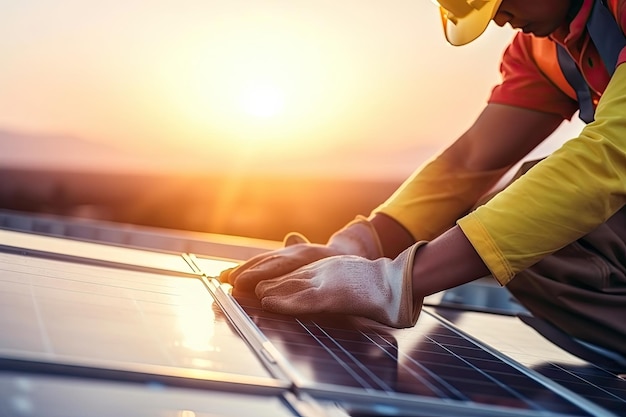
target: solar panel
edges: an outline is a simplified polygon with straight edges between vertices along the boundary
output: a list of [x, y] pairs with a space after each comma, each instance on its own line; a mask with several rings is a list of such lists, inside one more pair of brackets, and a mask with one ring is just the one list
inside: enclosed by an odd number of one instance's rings
[[[346, 321], [339, 318], [288, 318], [267, 313], [254, 306], [254, 300], [238, 298], [243, 307], [263, 333], [286, 357], [298, 376], [298, 385], [304, 391], [323, 398], [341, 400], [341, 391], [353, 397], [367, 396], [392, 404], [391, 398], [399, 398], [405, 403], [414, 401], [416, 406], [428, 399], [441, 400], [439, 406], [452, 412], [455, 406], [472, 407], [477, 415], [518, 415], [544, 413], [568, 415], [593, 415], [575, 403], [496, 357], [446, 326], [425, 311], [416, 327], [408, 330], [393, 330], [373, 324], [364, 325], [361, 321]], [[348, 407], [355, 407], [356, 400], [346, 402]]]
[[457, 327], [469, 333], [511, 357], [523, 365], [559, 384], [579, 395], [618, 415], [626, 415], [626, 381], [618, 375], [618, 371], [604, 367], [596, 363], [589, 363], [565, 352], [554, 345], [540, 338], [533, 329], [525, 325], [515, 317], [484, 315], [471, 312], [458, 313], [450, 310], [437, 308], [435, 312], [454, 323]]
[[[485, 336], [474, 327], [488, 328], [492, 321], [466, 320], [459, 309], [445, 317], [427, 306], [414, 329], [391, 329], [368, 320], [326, 315], [290, 317], [263, 311], [254, 296], [232, 296], [214, 277], [233, 262], [188, 254], [167, 253], [0, 231], [0, 394], [0, 411], [7, 415], [74, 415], [54, 399], [83, 388], [85, 401], [76, 405], [83, 411], [96, 404], [100, 411], [75, 413], [79, 415], [143, 414], [129, 411], [144, 407], [155, 415], [164, 410], [177, 410], [175, 417], [188, 417], [182, 412], [193, 409], [194, 417], [205, 415], [398, 416], [623, 416], [624, 384], [601, 369], [578, 369], [580, 363], [537, 359], [547, 352], [518, 352], [527, 340], [506, 345], [503, 335], [511, 336], [511, 321], [498, 331], [500, 338]], [[116, 408], [97, 399], [127, 388], [143, 400], [124, 399]], [[19, 394], [20, 385], [40, 388]], [[34, 409], [60, 410], [47, 413], [27, 413]], [[155, 400], [155, 391], [164, 393], [163, 400]], [[500, 343], [497, 350], [490, 347], [492, 341]], [[497, 316], [472, 313], [481, 318]], [[215, 409], [208, 404], [215, 398]]]
[[[7, 252], [14, 252], [22, 254], [29, 254], [41, 257], [54, 257], [58, 259], [68, 259], [75, 262], [88, 263], [102, 263], [110, 266], [117, 265], [163, 271], [187, 273], [193, 272], [190, 265], [180, 253], [171, 253], [145, 250], [99, 243], [67, 239], [49, 236], [17, 232], [0, 229], [0, 250]], [[233, 263], [227, 263], [218, 267], [224, 268]]]
[[0, 356], [17, 360], [63, 363], [76, 366], [195, 379], [234, 381], [251, 384], [273, 386], [280, 385], [228, 321], [207, 290], [200, 276], [175, 276], [27, 256], [0, 252], [0, 298], [0, 335]]
[[[291, 375], [299, 389], [318, 398], [342, 402], [346, 408], [355, 412], [371, 411], [381, 404], [412, 415], [424, 415], [416, 409], [428, 407], [428, 415], [433, 412], [454, 414], [463, 408], [464, 415], [538, 415], [611, 415], [606, 410], [527, 369], [518, 366], [503, 355], [498, 355], [429, 312], [424, 311], [416, 326], [410, 329], [391, 329], [366, 320], [333, 316], [289, 317], [262, 311], [255, 297], [239, 295], [236, 300], [260, 331], [286, 359]], [[201, 269], [210, 261], [196, 259]]]
[[212, 391], [162, 386], [164, 385], [78, 379], [69, 377], [47, 376], [10, 372], [0, 372], [0, 414], [4, 417], [101, 417], [122, 416], [145, 417], [208, 417], [223, 416], [227, 417], [258, 416], [286, 417], [299, 415], [294, 412], [294, 407], [299, 404], [290, 397], [285, 397], [279, 392], [258, 394], [230, 391]]

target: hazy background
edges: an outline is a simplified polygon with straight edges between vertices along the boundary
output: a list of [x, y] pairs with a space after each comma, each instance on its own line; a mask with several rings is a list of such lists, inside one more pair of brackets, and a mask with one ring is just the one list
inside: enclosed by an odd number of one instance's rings
[[[367, 1], [203, 0], [98, 2], [72, 0], [0, 1], [0, 207], [273, 239], [280, 239], [286, 231], [297, 229], [323, 241], [332, 230], [358, 214], [366, 214], [386, 197], [412, 170], [463, 132], [480, 111], [498, 77], [498, 59], [514, 32], [492, 26], [480, 40], [461, 48], [447, 45], [441, 32], [438, 8], [428, 0]], [[542, 154], [577, 133], [580, 123], [568, 124], [536, 154]]]

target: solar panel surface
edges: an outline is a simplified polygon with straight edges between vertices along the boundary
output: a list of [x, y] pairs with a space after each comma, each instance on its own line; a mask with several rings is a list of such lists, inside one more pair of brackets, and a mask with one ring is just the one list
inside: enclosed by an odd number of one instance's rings
[[0, 253], [0, 334], [12, 336], [0, 338], [0, 355], [6, 357], [25, 358], [141, 372], [161, 373], [199, 378], [217, 378], [216, 373], [240, 375], [256, 379], [256, 383], [267, 384], [274, 379], [216, 306], [199, 276], [174, 276], [59, 260], [5, 253]]
[[283, 398], [280, 392], [256, 394], [231, 391], [212, 391], [171, 387], [155, 384], [142, 384], [81, 379], [69, 377], [47, 376], [10, 372], [0, 372], [0, 415], [4, 417], [94, 417], [128, 416], [137, 417], [216, 417], [266, 416], [279, 417], [297, 416], [290, 402]]
[[[332, 316], [288, 317], [261, 311], [255, 298], [238, 297], [239, 305], [212, 277], [233, 263], [224, 260], [127, 248], [12, 232], [0, 231], [0, 333], [11, 337], [0, 337], [0, 392], [11, 394], [25, 377], [30, 385], [45, 387], [41, 392], [55, 392], [52, 386], [59, 385], [58, 394], [41, 397], [31, 396], [32, 404], [50, 404], [65, 410], [52, 399], [75, 382], [62, 376], [143, 383], [157, 381], [162, 389], [187, 387], [202, 388], [207, 396], [225, 392], [244, 409], [264, 394], [273, 399], [258, 407], [277, 407], [272, 415], [295, 415], [536, 416], [599, 416], [624, 415], [624, 381], [581, 361], [538, 360], [550, 352], [519, 352], [527, 340], [505, 343], [514, 327], [510, 321], [494, 331], [500, 338], [482, 335], [496, 316], [456, 311], [442, 319], [434, 310], [426, 308], [414, 329], [393, 330], [366, 320]], [[515, 358], [516, 362], [462, 333], [467, 332]], [[134, 384], [142, 398], [151, 398], [152, 388]], [[2, 405], [16, 415], [21, 399]], [[190, 398], [199, 415], [203, 415], [203, 405]], [[143, 403], [128, 401], [128, 411]], [[300, 400], [310, 408], [292, 408]], [[110, 381], [104, 391], [117, 389]], [[90, 385], [97, 393], [103, 385]], [[216, 415], [230, 415], [226, 409]]]
[[579, 395], [613, 412], [617, 415], [626, 415], [626, 381], [619, 377], [619, 371], [610, 369], [591, 363], [582, 360], [565, 352], [549, 342], [537, 343], [537, 336], [532, 328], [524, 325], [515, 317], [496, 315], [486, 315], [474, 312], [461, 312], [448, 309], [438, 309], [433, 310], [452, 322], [455, 326], [476, 337], [514, 359], [523, 365], [541, 374]]
[[569, 400], [553, 387], [548, 387], [490, 353], [425, 311], [413, 329], [392, 329], [362, 320], [346, 320], [340, 317], [307, 317], [293, 318], [269, 313], [260, 309], [255, 299], [239, 296], [237, 300], [261, 331], [278, 349], [295, 369], [299, 388], [316, 396], [341, 400], [341, 393], [375, 395], [381, 402], [386, 398], [390, 405], [395, 397], [405, 402], [415, 401], [414, 407], [421, 401], [430, 404], [426, 399], [437, 400], [444, 409], [449, 405], [448, 412], [453, 412], [455, 406], [465, 407], [467, 415], [471, 415], [470, 409], [478, 415], [569, 415], [576, 416], [593, 415], [596, 411], [602, 415], [603, 411], [594, 407], [585, 410], [578, 399]]

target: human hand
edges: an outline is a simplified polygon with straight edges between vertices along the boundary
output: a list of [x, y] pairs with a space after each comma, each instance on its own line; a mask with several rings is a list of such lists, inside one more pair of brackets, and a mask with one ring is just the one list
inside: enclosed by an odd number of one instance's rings
[[253, 291], [257, 284], [262, 281], [279, 277], [324, 258], [348, 254], [360, 256], [372, 259], [382, 256], [382, 250], [375, 231], [369, 222], [363, 218], [358, 218], [333, 235], [326, 245], [310, 243], [305, 237], [297, 233], [290, 233], [285, 237], [283, 248], [254, 256], [243, 264], [223, 272], [220, 276], [220, 281], [230, 283], [236, 291]]
[[303, 266], [324, 258], [342, 254], [338, 250], [326, 245], [308, 243], [308, 241], [299, 241], [293, 238], [288, 235], [285, 239], [285, 247], [269, 252], [260, 254], [253, 257], [241, 265], [222, 272], [220, 276], [220, 281], [230, 283], [238, 291], [253, 291], [258, 283], [264, 280], [275, 278], [291, 272]]
[[406, 250], [395, 259], [383, 258], [369, 260], [362, 257], [346, 255], [329, 257], [300, 268], [284, 276], [259, 282], [255, 290], [263, 308], [281, 314], [296, 315], [321, 313], [345, 314], [366, 317], [393, 327], [410, 327], [415, 324], [421, 309], [422, 299], [414, 300], [412, 288], [412, 274], [414, 257], [417, 249], [427, 242], [419, 242]]

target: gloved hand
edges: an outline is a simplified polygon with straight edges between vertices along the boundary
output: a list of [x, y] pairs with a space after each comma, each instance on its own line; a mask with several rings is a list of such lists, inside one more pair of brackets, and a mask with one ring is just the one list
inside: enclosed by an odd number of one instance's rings
[[386, 258], [371, 260], [361, 257], [345, 255], [323, 259], [281, 277], [261, 282], [256, 286], [255, 292], [263, 308], [278, 313], [293, 315], [317, 313], [326, 313], [345, 314], [366, 317], [387, 325], [400, 328], [414, 326], [421, 310], [423, 299], [414, 299], [412, 288], [412, 273], [415, 254], [419, 247], [427, 242], [423, 241], [410, 247], [393, 260]]
[[330, 237], [326, 245], [312, 244], [303, 235], [296, 233], [289, 233], [284, 240], [284, 248], [272, 251], [255, 256], [241, 265], [222, 272], [219, 278], [221, 282], [228, 282], [238, 291], [253, 291], [257, 284], [261, 281], [278, 277], [289, 273], [303, 266], [327, 257], [350, 254], [369, 259], [375, 259], [383, 256], [381, 244], [374, 228], [368, 220], [360, 216]]

